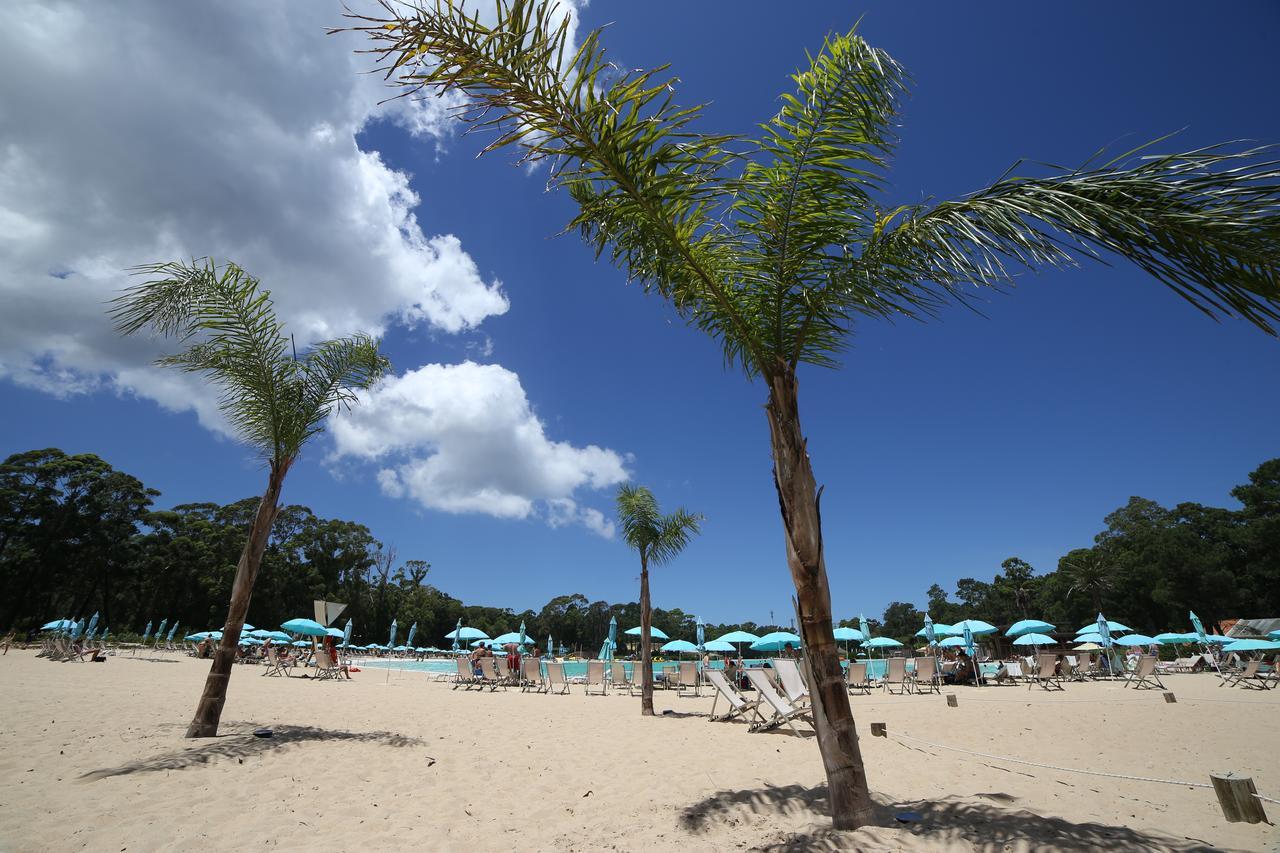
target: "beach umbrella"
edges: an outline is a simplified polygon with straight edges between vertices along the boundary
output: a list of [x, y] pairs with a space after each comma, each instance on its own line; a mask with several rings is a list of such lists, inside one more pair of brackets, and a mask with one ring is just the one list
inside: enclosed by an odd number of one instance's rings
[[1094, 642], [1086, 642], [1075, 646], [1075, 650], [1080, 651], [1097, 651], [1102, 649], [1103, 647]]
[[522, 641], [522, 634], [519, 632], [507, 632], [489, 640], [486, 638], [481, 642], [490, 642], [494, 645], [498, 645], [515, 644], [520, 645]]
[[974, 639], [973, 641], [974, 632], [968, 623], [972, 620], [966, 620], [962, 623], [957, 623], [963, 626], [963, 637], [966, 651], [972, 658], [974, 654]]
[[840, 627], [833, 630], [834, 637], [837, 641], [850, 642], [862, 642], [865, 638], [859, 630], [848, 627]]
[[735, 647], [730, 643], [718, 640], [713, 640], [703, 643], [703, 649], [708, 652], [731, 653], [736, 651]]
[[412, 625], [410, 629], [409, 633], [405, 641], [405, 646], [412, 646], [414, 637], [416, 633], [417, 627], [416, 620]]
[[249, 636], [259, 639], [266, 639], [271, 637], [273, 632], [263, 629], [255, 629], [248, 632]]
[[99, 612], [95, 611], [88, 623], [86, 634], [87, 637], [92, 637], [96, 630], [99, 619]]
[[965, 641], [963, 637], [959, 636], [949, 636], [939, 641], [938, 646], [943, 648], [962, 647], [965, 645]]
[[1274, 640], [1280, 640], [1280, 630], [1270, 631], [1267, 638]]
[[1101, 644], [1104, 640], [1103, 636], [1099, 633], [1095, 631], [1078, 634], [1072, 642], [1085, 642]]
[[602, 651], [601, 659], [612, 661], [616, 647], [617, 625], [616, 615], [611, 617], [608, 628], [608, 632], [604, 647]]
[[525, 622], [522, 620], [519, 630], [519, 639], [518, 643], [521, 647], [531, 644], [527, 633]]
[[1233, 642], [1233, 638], [1227, 637], [1223, 635], [1211, 634], [1206, 636], [1206, 642], [1209, 644], [1220, 644], [1224, 645]]
[[974, 636], [983, 636], [991, 634], [998, 633], [998, 628], [991, 624], [982, 620], [974, 619], [967, 619], [956, 623], [953, 627], [957, 634], [963, 636], [966, 629]]
[[861, 613], [859, 616], [859, 630], [862, 635], [864, 641], [870, 639], [871, 637], [867, 621]]
[[302, 640], [298, 640], [291, 643], [292, 646], [301, 648], [310, 646], [312, 644], [310, 642]]
[[170, 629], [166, 638], [166, 642], [171, 642], [180, 624], [180, 621], [175, 621], [174, 625]]
[[1054, 630], [1056, 626], [1043, 620], [1025, 619], [1014, 623], [1004, 634], [1009, 637], [1017, 637], [1031, 633], [1042, 633]]
[[478, 639], [489, 639], [489, 635], [482, 630], [471, 627], [459, 626], [456, 630], [445, 635], [445, 639], [451, 639], [464, 641], [468, 641]]
[[1204, 644], [1206, 641], [1206, 632], [1200, 619], [1193, 611], [1189, 611], [1189, 616], [1199, 643]]
[[699, 651], [698, 646], [686, 640], [675, 640], [665, 643], [661, 648], [661, 652], [670, 652], [683, 653], [687, 652], [696, 653]]
[[253, 631], [257, 627], [247, 622], [242, 624], [241, 629], [242, 633], [248, 631]]
[[245, 636], [240, 639], [240, 645], [246, 645], [253, 646], [262, 645], [263, 641], [250, 636]]
[[1149, 636], [1138, 634], [1128, 634], [1112, 640], [1114, 644], [1124, 646], [1148, 646], [1157, 644], [1159, 642], [1154, 638]]
[[1100, 624], [1105, 623], [1109, 633], [1121, 634], [1131, 632], [1132, 629], [1121, 623], [1104, 619], [1099, 613], [1099, 619], [1092, 623], [1084, 626], [1076, 630], [1075, 634], [1080, 634], [1088, 632], [1100, 632]]
[[751, 644], [750, 649], [758, 651], [778, 651], [788, 647], [799, 647], [802, 643], [801, 638], [793, 633], [781, 631], [768, 633]]
[[[62, 619], [54, 620], [42, 626], [40, 630], [62, 630], [68, 623]], [[150, 628], [150, 623], [148, 623], [147, 631], [149, 634]]]
[[699, 619], [696, 624], [696, 645], [701, 650], [705, 649], [704, 623]]
[[[456, 651], [460, 648], [459, 640], [461, 639], [462, 622], [461, 618], [459, 618], [454, 632], [452, 636], [453, 642], [452, 649]], [[444, 638], [449, 639], [450, 635], [446, 634]]]
[[393, 618], [390, 629], [390, 634], [387, 646], [390, 647], [395, 645], [395, 641], [397, 630], [397, 621]]
[[154, 641], [158, 642], [160, 637], [165, 631], [168, 622], [167, 618], [162, 620], [153, 638]]
[[339, 639], [343, 638], [344, 634], [342, 630], [335, 627], [330, 627], [325, 629], [326, 631], [326, 636], [336, 639]]
[[[650, 637], [663, 640], [669, 640], [668, 635], [660, 629], [651, 625], [650, 628]], [[626, 635], [640, 636], [642, 632], [640, 625], [626, 631]]]
[[936, 645], [937, 637], [935, 627], [931, 618], [926, 612], [924, 624], [922, 630], [925, 638], [929, 646]]
[[716, 641], [731, 643], [731, 644], [750, 643], [758, 641], [760, 637], [749, 632], [737, 630], [725, 634], [717, 638]]
[[343, 640], [342, 644], [344, 648], [349, 647], [352, 631], [352, 620], [349, 618], [343, 630]]
[[287, 621], [280, 626], [283, 631], [314, 637], [321, 637], [326, 636], [326, 628], [315, 621], [310, 619], [300, 618]]
[[902, 647], [903, 643], [892, 638], [886, 637], [875, 637], [865, 642], [863, 647], [874, 648], [879, 648]]
[[[933, 622], [933, 629], [935, 638], [950, 636], [959, 636], [963, 633], [955, 626], [937, 622]], [[922, 638], [927, 638], [926, 630], [923, 627], [913, 635]]]
[[209, 631], [209, 637], [213, 639], [221, 640], [223, 636], [223, 631], [219, 630]]
[[1031, 645], [1035, 646], [1044, 645], [1053, 645], [1057, 642], [1051, 637], [1041, 633], [1032, 632], [1019, 635], [1013, 641], [1013, 645]]
[[78, 620], [72, 623], [70, 631], [70, 637], [73, 641], [79, 638], [82, 632], [82, 625]]
[[1280, 650], [1280, 642], [1272, 640], [1251, 639], [1241, 639], [1235, 640], [1223, 646], [1223, 651], [1228, 652], [1257, 651], [1263, 651]]
[[262, 639], [270, 639], [281, 642], [287, 642], [292, 639], [288, 634], [282, 631], [271, 631], [267, 633], [266, 637], [262, 637]]
[[1154, 635], [1154, 639], [1159, 643], [1165, 645], [1174, 645], [1191, 642], [1195, 642], [1196, 638], [1194, 634], [1190, 634], [1171, 632], [1165, 632]]
[[553, 638], [551, 634], [548, 634], [547, 642], [546, 654], [553, 658], [555, 657], [553, 642]]

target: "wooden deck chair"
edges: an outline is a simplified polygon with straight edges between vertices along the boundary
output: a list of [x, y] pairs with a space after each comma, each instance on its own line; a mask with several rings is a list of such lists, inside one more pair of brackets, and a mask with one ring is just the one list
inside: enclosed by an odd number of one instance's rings
[[784, 658], [770, 660], [770, 664], [776, 674], [782, 692], [793, 705], [804, 705], [810, 703], [810, 695], [798, 665], [795, 660]]
[[1247, 679], [1252, 680], [1258, 678], [1259, 671], [1262, 661], [1257, 659], [1248, 661], [1242, 670], [1235, 672], [1228, 672], [1221, 675], [1222, 681], [1219, 686], [1237, 686]]
[[478, 684], [482, 686], [488, 686], [491, 692], [496, 690], [500, 685], [505, 690], [506, 686], [502, 679], [498, 675], [495, 663], [495, 659], [491, 657], [483, 657], [478, 660], [481, 670], [481, 674]]
[[521, 692], [546, 692], [547, 686], [542, 674], [541, 663], [537, 658], [530, 657], [522, 660], [521, 687]]
[[677, 686], [678, 695], [682, 695], [691, 690], [695, 696], [701, 696], [700, 678], [696, 662], [690, 661], [684, 661], [679, 664]]
[[1156, 670], [1158, 659], [1153, 655], [1143, 655], [1139, 659], [1135, 668], [1125, 682], [1124, 687], [1132, 686], [1136, 689], [1165, 689]]
[[797, 719], [803, 719], [813, 726], [812, 711], [807, 707], [796, 707], [777, 691], [764, 669], [746, 669], [745, 675], [756, 690], [762, 704], [770, 707], [773, 712], [773, 717], [763, 718], [752, 725], [751, 731], [757, 732], [770, 730], [786, 724], [798, 738], [801, 734], [793, 722]]
[[472, 668], [471, 661], [466, 657], [460, 656], [455, 659], [456, 671], [453, 682], [453, 689], [460, 687], [469, 690], [478, 684], [478, 680]]
[[625, 664], [620, 661], [612, 661], [610, 666], [611, 684], [612, 688], [620, 695], [623, 690], [626, 690], [628, 696], [633, 695], [635, 686], [632, 677], [628, 676]]
[[1038, 664], [1030, 679], [1029, 689], [1037, 685], [1047, 690], [1064, 690], [1061, 678], [1057, 671], [1057, 655], [1049, 653], [1040, 653], [1038, 657]]
[[[708, 669], [705, 673], [708, 681], [716, 691], [711, 711], [710, 720], [715, 722], [726, 721], [739, 717], [744, 717], [753, 712], [756, 718], [764, 719], [758, 710], [761, 700], [747, 700], [728, 680], [722, 671]], [[722, 714], [716, 715], [716, 708], [722, 698], [728, 703], [728, 710]]]
[[850, 661], [846, 673], [846, 682], [849, 692], [859, 691], [864, 694], [870, 694], [871, 684], [867, 676], [867, 663]]
[[267, 658], [268, 662], [262, 673], [263, 676], [280, 676], [289, 677], [289, 671], [292, 667], [292, 663], [286, 659], [280, 657], [278, 650], [273, 646], [267, 647]]
[[1246, 689], [1268, 690], [1276, 687], [1276, 668], [1273, 662], [1270, 671], [1264, 673], [1260, 670], [1266, 661], [1262, 657], [1249, 663], [1258, 665], [1253, 668], [1253, 673], [1247, 675], [1242, 673], [1241, 677], [1236, 681], [1236, 685]]
[[898, 693], [905, 693], [908, 689], [905, 658], [888, 658], [886, 672], [881, 684], [887, 692], [892, 693], [894, 684], [898, 687]]
[[587, 671], [584, 691], [586, 695], [592, 695], [593, 689], [598, 690], [599, 695], [607, 695], [607, 685], [605, 677], [605, 672], [604, 661], [600, 660], [589, 660], [587, 664]]
[[915, 691], [926, 694], [932, 692], [940, 693], [940, 678], [937, 671], [937, 660], [932, 657], [915, 658], [915, 669], [911, 680], [911, 684]]
[[548, 693], [563, 694], [570, 693], [569, 684], [565, 676], [563, 662], [551, 661], [546, 664], [547, 671]]

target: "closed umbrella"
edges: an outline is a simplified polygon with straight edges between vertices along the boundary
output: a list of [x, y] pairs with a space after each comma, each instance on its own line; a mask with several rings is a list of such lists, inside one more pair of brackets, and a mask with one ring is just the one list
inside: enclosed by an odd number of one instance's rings
[[704, 623], [699, 619], [696, 625], [696, 643], [699, 650], [704, 650], [705, 648]]
[[930, 646], [936, 645], [937, 639], [935, 627], [933, 622], [930, 616], [926, 613], [923, 628], [924, 636]]
[[1200, 619], [1193, 611], [1189, 611], [1189, 616], [1199, 643], [1203, 644], [1207, 643], [1206, 632]]
[[553, 638], [551, 634], [548, 634], [547, 641], [547, 655], [552, 658], [556, 657], [555, 656], [553, 641]]
[[96, 630], [99, 619], [99, 612], [95, 611], [88, 623], [86, 633], [89, 638], [93, 636]]
[[527, 633], [525, 622], [522, 620], [519, 630], [520, 639], [518, 643], [522, 648], [530, 643]]
[[[970, 658], [973, 667], [975, 679], [975, 685], [981, 685], [981, 679], [979, 674], [975, 651], [974, 640], [974, 631], [971, 622], [978, 622], [981, 620], [964, 620], [963, 622], [957, 623], [957, 627], [961, 627], [963, 632], [964, 647]], [[996, 630], [993, 626], [988, 626], [992, 628], [992, 633]]]
[[617, 623], [616, 616], [611, 616], [606, 643], [605, 653], [601, 658], [605, 660], [613, 660], [617, 641]]
[[343, 647], [345, 648], [349, 647], [352, 631], [352, 620], [349, 618], [343, 630]]
[[864, 641], [869, 640], [871, 637], [867, 621], [861, 613], [858, 620], [859, 622], [859, 629], [862, 635]]
[[397, 621], [393, 618], [390, 629], [390, 635], [387, 646], [392, 647], [395, 645], [395, 639], [397, 631]]
[[[459, 618], [453, 636], [452, 650], [456, 651], [460, 649], [460, 633], [463, 626], [461, 618]], [[448, 639], [450, 635], [446, 635], [445, 639]]]
[[409, 647], [413, 646], [413, 642], [417, 627], [416, 620], [411, 627], [405, 642], [405, 646]]
[[158, 642], [160, 637], [165, 631], [168, 622], [167, 618], [162, 620], [153, 638], [155, 642]]
[[171, 642], [176, 634], [178, 628], [180, 624], [180, 621], [175, 621], [174, 625], [170, 629], [166, 638], [166, 642]]

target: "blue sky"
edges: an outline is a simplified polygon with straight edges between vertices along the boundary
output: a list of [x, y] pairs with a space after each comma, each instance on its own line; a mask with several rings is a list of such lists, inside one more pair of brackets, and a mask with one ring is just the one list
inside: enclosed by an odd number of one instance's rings
[[[1212, 323], [1133, 268], [1122, 263], [1024, 276], [1013, 293], [989, 297], [980, 315], [955, 307], [934, 323], [862, 323], [842, 370], [804, 372], [800, 399], [823, 502], [828, 567], [836, 615], [877, 614], [893, 599], [922, 603], [929, 583], [990, 576], [1013, 554], [1047, 571], [1066, 550], [1090, 543], [1105, 515], [1132, 496], [1229, 505], [1228, 491], [1261, 461], [1279, 455], [1280, 401], [1271, 389], [1280, 364], [1280, 344], [1240, 322]], [[454, 235], [484, 282], [499, 281], [509, 305], [454, 333], [432, 323], [386, 322], [385, 344], [398, 372], [471, 360], [512, 371], [550, 441], [606, 450], [661, 499], [706, 514], [705, 531], [678, 561], [656, 573], [653, 600], [717, 621], [786, 619], [791, 591], [771, 482], [762, 388], [725, 368], [718, 348], [593, 255], [575, 236], [555, 236], [570, 214], [569, 203], [502, 155], [476, 160], [477, 140], [415, 130], [409, 118], [373, 115], [357, 130], [360, 149], [378, 153], [386, 170], [405, 173], [420, 201], [413, 210], [423, 235]], [[758, 6], [596, 3], [581, 11], [582, 27], [611, 23], [606, 39], [615, 60], [630, 67], [672, 62], [683, 102], [708, 101], [707, 129], [745, 134], [771, 115], [788, 76], [829, 31], [846, 29], [863, 14], [862, 34], [904, 63], [914, 79], [887, 201], [897, 203], [976, 190], [1022, 157], [1074, 166], [1105, 145], [1115, 152], [1182, 128], [1167, 150], [1241, 138], [1280, 142], [1280, 116], [1266, 105], [1278, 81], [1270, 39], [1280, 21], [1273, 4], [1241, 4], [1209, 17], [1187, 3], [1150, 8], [902, 6], [796, 5], [779, 17]], [[466, 601], [524, 609], [569, 591], [618, 602], [636, 598], [636, 561], [624, 545], [577, 523], [552, 525], [544, 508], [518, 519], [480, 511], [444, 512], [378, 486], [379, 461], [334, 452], [326, 436], [307, 453], [286, 486], [286, 498], [326, 515], [359, 520], [405, 557], [431, 561], [431, 582]], [[0, 425], [0, 452], [47, 446], [98, 454], [162, 491], [161, 506], [192, 500], [229, 501], [261, 491], [263, 476], [243, 448], [207, 429], [173, 391], [150, 386], [125, 359], [102, 381], [54, 383], [50, 376], [93, 374], [92, 366], [30, 348], [0, 355], [10, 414]], [[268, 194], [252, 212], [205, 208], [201, 191], [170, 202], [157, 189], [187, 252], [208, 252], [181, 225], [188, 213], [214, 223], [201, 233], [219, 234], [226, 217], [257, 215], [276, 223], [301, 217], [291, 242], [262, 263], [285, 271], [338, 236], [343, 220]], [[610, 515], [612, 488], [586, 484], [557, 495]], [[302, 50], [333, 51], [333, 42], [313, 26], [292, 30]], [[332, 298], [289, 280], [294, 305]], [[15, 369], [24, 357], [46, 368], [39, 382]], [[81, 257], [72, 231], [51, 257]], [[342, 252], [346, 259], [376, 248], [356, 241]], [[119, 163], [135, 157], [124, 129]], [[48, 333], [76, 337], [78, 329], [50, 327]]]

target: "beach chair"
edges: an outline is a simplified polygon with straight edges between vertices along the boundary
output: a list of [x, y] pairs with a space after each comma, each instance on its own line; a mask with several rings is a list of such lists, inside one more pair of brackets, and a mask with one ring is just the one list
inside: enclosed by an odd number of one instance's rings
[[1133, 687], [1137, 689], [1165, 689], [1156, 670], [1157, 658], [1153, 655], [1141, 655], [1135, 667], [1126, 680], [1124, 687]]
[[262, 673], [263, 676], [278, 676], [289, 677], [289, 672], [293, 665], [289, 659], [281, 657], [277, 649], [273, 646], [267, 648], [267, 656], [268, 662]]
[[[756, 718], [763, 719], [758, 710], [761, 700], [747, 700], [728, 680], [722, 671], [709, 669], [704, 672], [708, 681], [716, 691], [711, 711], [710, 720], [715, 722], [726, 721], [739, 717], [744, 717], [753, 712]], [[728, 710], [722, 714], [716, 715], [716, 707], [722, 698], [728, 703]]]
[[865, 694], [870, 694], [871, 684], [867, 676], [867, 663], [850, 661], [846, 671], [846, 682], [849, 692], [859, 691]]
[[679, 664], [676, 685], [678, 695], [683, 695], [691, 690], [695, 696], [701, 696], [700, 679], [697, 663], [692, 661], [684, 661]]
[[773, 668], [782, 692], [793, 705], [809, 704], [810, 700], [810, 695], [801, 673], [800, 668], [794, 660], [785, 658], [781, 659], [771, 659], [770, 663]]
[[907, 682], [906, 663], [905, 658], [889, 658], [885, 675], [881, 683], [886, 692], [893, 693], [893, 685], [897, 685], [899, 694], [904, 693], [910, 688]]
[[910, 685], [916, 692], [927, 694], [931, 692], [940, 693], [940, 676], [937, 671], [937, 660], [932, 657], [915, 658], [915, 668], [911, 678]]
[[537, 658], [527, 658], [522, 661], [521, 686], [521, 692], [527, 692], [531, 690], [535, 692], [545, 692], [547, 687], [542, 675], [541, 664]]
[[506, 687], [504, 682], [499, 676], [496, 668], [495, 659], [491, 657], [481, 657], [478, 662], [480, 667], [481, 673], [480, 677], [477, 683], [482, 686], [488, 686], [491, 693], [501, 686], [505, 691]]
[[498, 679], [503, 683], [508, 685], [511, 681], [511, 673], [505, 657], [494, 657], [494, 663], [495, 669]]
[[1250, 660], [1240, 671], [1231, 671], [1221, 675], [1222, 681], [1219, 686], [1236, 686], [1247, 680], [1251, 681], [1259, 677], [1259, 671], [1262, 661], [1255, 658], [1255, 660]]
[[1007, 682], [1015, 684], [1026, 677], [1022, 668], [1022, 664], [1018, 661], [1005, 661], [1001, 665], [993, 677], [996, 684], [1002, 684]]
[[315, 680], [329, 680], [336, 679], [341, 680], [341, 671], [336, 661], [331, 658], [327, 650], [322, 648], [316, 652], [316, 667]]
[[625, 664], [620, 661], [612, 661], [610, 667], [611, 685], [616, 692], [621, 696], [621, 691], [625, 689], [629, 696], [634, 695], [634, 689], [636, 686], [633, 681], [632, 677], [628, 676]]
[[547, 693], [566, 694], [570, 692], [569, 684], [565, 676], [563, 662], [552, 661], [547, 663]]
[[768, 731], [786, 724], [797, 737], [802, 736], [793, 722], [797, 719], [803, 719], [813, 726], [812, 711], [807, 706], [797, 707], [793, 705], [777, 691], [767, 674], [761, 669], [747, 669], [745, 674], [751, 684], [756, 690], [762, 705], [767, 705], [773, 710], [773, 716], [766, 718], [761, 715], [761, 719], [752, 725], [750, 730], [754, 732]]
[[456, 673], [454, 677], [453, 686], [455, 690], [460, 686], [467, 690], [478, 684], [478, 679], [473, 670], [470, 660], [466, 657], [460, 656], [455, 659]]
[[1265, 661], [1261, 658], [1250, 662], [1250, 664], [1235, 682], [1235, 685], [1247, 689], [1267, 690], [1275, 687], [1277, 683], [1276, 676], [1276, 668], [1274, 663], [1268, 672], [1261, 672]]
[[607, 685], [605, 677], [605, 672], [604, 661], [600, 660], [589, 660], [587, 664], [587, 671], [584, 691], [586, 695], [592, 695], [593, 689], [597, 689], [600, 695], [607, 695]]
[[1064, 655], [1060, 660], [1060, 672], [1063, 680], [1068, 682], [1085, 681], [1085, 676], [1078, 670], [1078, 659], [1073, 655]]
[[1030, 678], [1029, 689], [1037, 685], [1047, 690], [1065, 690], [1057, 670], [1057, 655], [1049, 653], [1040, 653], [1038, 657], [1038, 663]]

